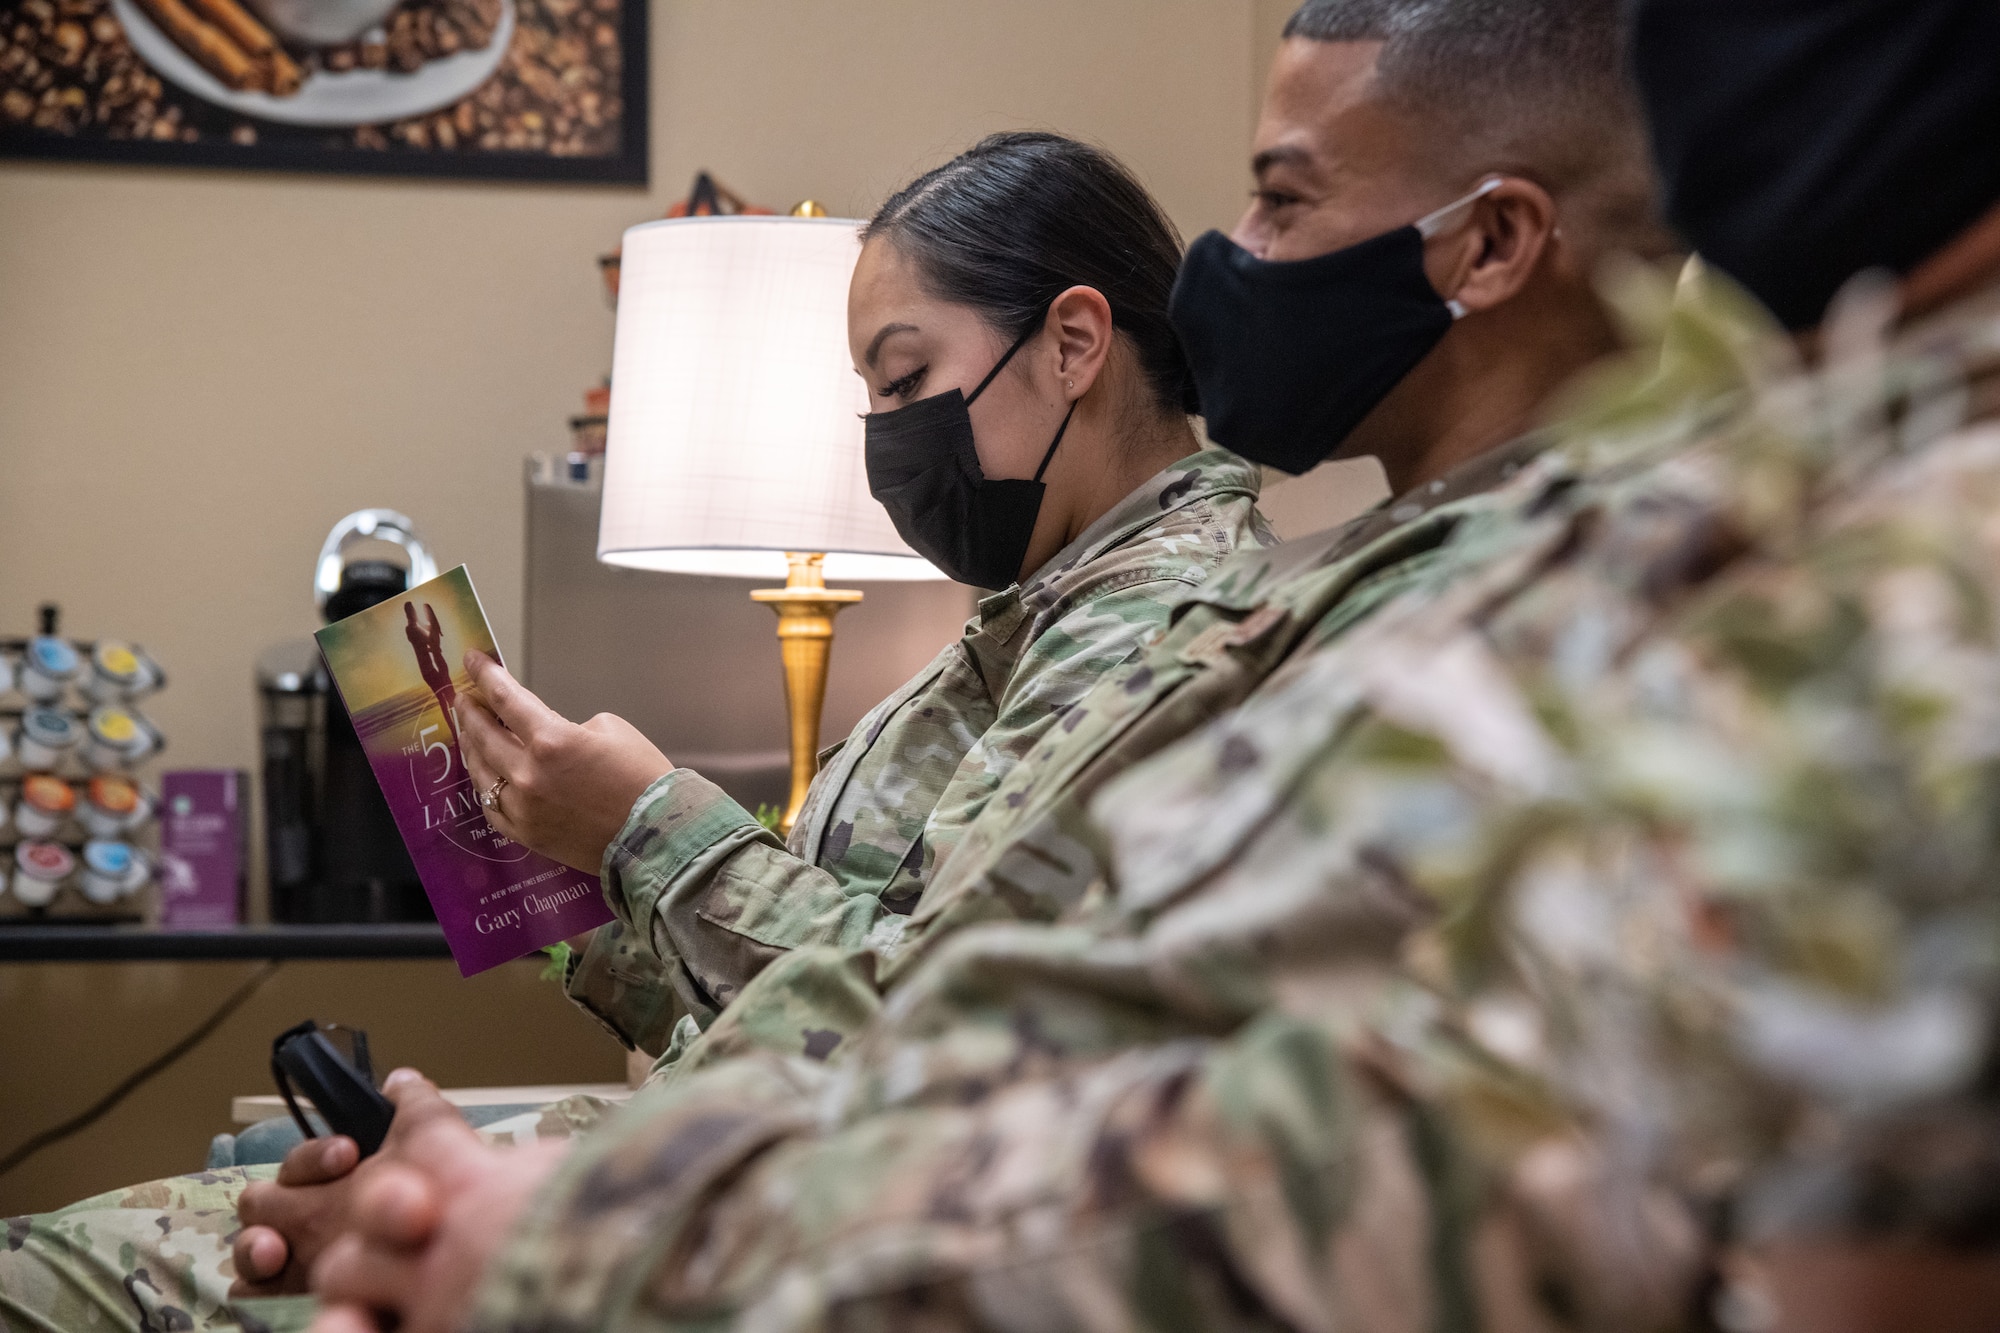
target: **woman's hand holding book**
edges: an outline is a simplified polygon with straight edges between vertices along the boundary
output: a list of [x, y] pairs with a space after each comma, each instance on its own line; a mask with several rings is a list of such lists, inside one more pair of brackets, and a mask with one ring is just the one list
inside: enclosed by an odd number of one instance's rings
[[465, 664], [478, 692], [459, 698], [460, 747], [477, 790], [496, 799], [486, 805], [486, 818], [497, 831], [548, 857], [581, 870], [598, 873], [609, 844], [623, 826], [639, 796], [674, 766], [654, 744], [627, 721], [605, 713], [578, 725], [554, 712], [493, 659], [477, 651], [466, 653]]

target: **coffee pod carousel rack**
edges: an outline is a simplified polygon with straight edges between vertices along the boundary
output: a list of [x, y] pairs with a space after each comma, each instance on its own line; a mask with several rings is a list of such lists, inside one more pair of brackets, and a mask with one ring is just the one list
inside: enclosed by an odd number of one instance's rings
[[55, 607], [43, 607], [41, 633], [30, 637], [0, 637], [0, 926], [136, 923], [157, 920], [159, 850], [157, 797], [138, 772], [159, 755], [166, 740], [137, 704], [164, 686], [164, 674], [142, 648], [119, 641], [72, 640], [59, 635]]

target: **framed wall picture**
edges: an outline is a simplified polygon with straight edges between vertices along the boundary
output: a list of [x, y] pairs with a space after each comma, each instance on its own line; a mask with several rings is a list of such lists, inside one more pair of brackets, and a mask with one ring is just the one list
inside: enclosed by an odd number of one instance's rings
[[634, 183], [646, 182], [647, 72], [646, 0], [0, 0], [0, 156], [300, 171]]

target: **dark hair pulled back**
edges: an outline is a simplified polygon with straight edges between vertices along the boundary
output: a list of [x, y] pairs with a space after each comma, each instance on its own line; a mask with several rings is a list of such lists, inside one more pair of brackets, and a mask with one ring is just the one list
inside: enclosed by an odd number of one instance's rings
[[916, 265], [925, 286], [941, 299], [973, 307], [1010, 342], [1043, 321], [1054, 298], [1074, 285], [1092, 286], [1107, 299], [1115, 327], [1130, 340], [1162, 411], [1198, 411], [1192, 377], [1168, 317], [1168, 303], [1183, 249], [1177, 231], [1129, 170], [1104, 150], [1059, 135], [1039, 132], [1006, 132], [989, 136], [959, 156], [916, 179], [888, 200], [864, 229], [864, 239], [887, 238]]

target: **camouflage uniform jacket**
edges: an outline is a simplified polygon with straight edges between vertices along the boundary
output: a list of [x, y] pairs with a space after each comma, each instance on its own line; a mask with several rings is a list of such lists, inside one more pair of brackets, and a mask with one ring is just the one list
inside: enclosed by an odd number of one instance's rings
[[1473, 570], [1440, 596], [1396, 607], [1355, 640], [1179, 750], [1108, 789], [1095, 809], [1115, 869], [1118, 918], [1180, 958], [1147, 962], [1185, 994], [1308, 1018], [1356, 1010], [1326, 1002], [1337, 936], [1310, 945], [1313, 925], [1413, 895], [1433, 920], [1402, 942], [1399, 983], [1377, 994], [1367, 1031], [1493, 1166], [1519, 1166], [1526, 1124], [1586, 1126], [1603, 1168], [1600, 1263], [1637, 1265], [1660, 1187], [1689, 1198], [1727, 1191], [1741, 1240], [1827, 1235], [1954, 1250], [2000, 1243], [2000, 572], [2000, 285], [1898, 333], [1893, 290], [1860, 280], [1822, 328], [1825, 365], [1809, 374], [1788, 363], [1789, 343], [1755, 335], [1723, 290], [1681, 304], [1663, 373], [1574, 426], [1558, 468], [1520, 491], [1512, 519], [1469, 525], [1454, 544]]
[[[1895, 977], [1989, 992], [1991, 950], [1909, 952], [1901, 923], [1929, 913], [1988, 944], [1999, 825], [1976, 777], [1994, 766], [2000, 618], [2000, 441], [1966, 435], [1889, 463], [1819, 422], [1820, 380], [1787, 380], [1753, 397], [1757, 342], [1694, 308], [1656, 376], [1608, 395], [1453, 535], [1434, 575], [1224, 720], [1112, 783], [1094, 804], [1113, 882], [1058, 924], [987, 922], [940, 941], [831, 1061], [758, 1052], [649, 1089], [567, 1163], [489, 1270], [467, 1329], [854, 1328], [1646, 1329], [1684, 1327], [1701, 1241], [1671, 1189], [1706, 1093], [1766, 1085], [1724, 1054], [1685, 1065], [1689, 1088], [1660, 1097], [1664, 1054], [1725, 1048], [1745, 1033], [1728, 1006], [1737, 969], [1831, 968], [1867, 956], [1834, 1016], [1877, 1018], [1906, 994]], [[1838, 900], [1870, 883], [1871, 856], [1906, 815], [1952, 854], [1871, 909], [1814, 924], [1792, 895]], [[1885, 683], [1881, 716], [1923, 743], [1905, 766], [1815, 707]], [[872, 984], [868, 959], [823, 948], [791, 954], [752, 989], [814, 967]], [[1929, 1045], [1916, 1087], [1966, 1077], [1963, 1039]], [[1937, 573], [1911, 613], [1871, 584], [1914, 570]], [[1913, 656], [1884, 641], [1870, 613], [1926, 627]], [[1855, 674], [1857, 649], [1892, 668], [1893, 681]], [[1889, 839], [1914, 870], [1930, 838]], [[1728, 932], [1706, 907], [1720, 900], [1742, 914]], [[1795, 835], [1817, 822], [1833, 857]]]
[[1284, 678], [1288, 668], [1321, 652], [1407, 589], [1434, 586], [1448, 542], [1462, 524], [1494, 506], [1494, 493], [1542, 449], [1546, 441], [1533, 434], [1487, 453], [1341, 527], [1272, 549], [1242, 552], [1173, 609], [1171, 628], [1150, 650], [1083, 699], [1001, 784], [990, 813], [968, 829], [957, 855], [891, 948], [884, 981], [892, 981], [920, 959], [933, 939], [979, 920], [1054, 920], [1076, 905], [1104, 871], [1085, 811], [1102, 785]]
[[964, 926], [994, 920], [1052, 921], [1073, 908], [1103, 872], [1098, 847], [1082, 833], [1087, 802], [1105, 782], [1205, 724], [1334, 642], [1403, 590], [1428, 584], [1453, 531], [1494, 503], [1494, 491], [1532, 459], [1544, 443], [1532, 435], [1471, 460], [1449, 474], [1339, 527], [1270, 548], [1242, 550], [1172, 608], [1170, 626], [1159, 640], [1076, 702], [1005, 778], [928, 887], [916, 913], [865, 939], [858, 953], [827, 968], [806, 965], [784, 969], [785, 985], [765, 984], [730, 1006], [696, 1041], [675, 1045], [656, 1073], [684, 1073], [752, 1049], [823, 1056], [869, 1020], [879, 999], [939, 943]]
[[602, 886], [620, 921], [600, 931], [567, 977], [568, 994], [625, 1042], [656, 1053], [666, 1048], [677, 1007], [704, 1027], [757, 972], [786, 950], [813, 942], [854, 946], [901, 923], [959, 837], [1017, 761], [1100, 679], [1138, 651], [1165, 623], [1169, 606], [1239, 547], [1273, 540], [1254, 504], [1261, 479], [1252, 464], [1213, 449], [1184, 458], [1145, 483], [1095, 522], [1023, 584], [983, 600], [961, 639], [860, 721], [847, 740], [828, 753], [786, 846], [713, 784], [688, 769], [671, 772], [643, 794], [605, 856]]

